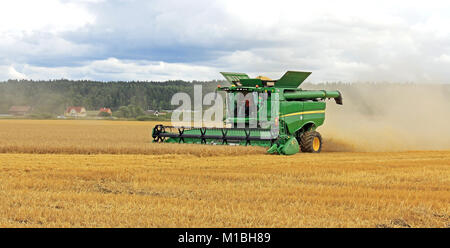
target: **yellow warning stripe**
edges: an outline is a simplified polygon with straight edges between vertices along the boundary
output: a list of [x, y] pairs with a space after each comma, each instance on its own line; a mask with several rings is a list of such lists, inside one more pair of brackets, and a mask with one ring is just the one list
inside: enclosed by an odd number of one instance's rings
[[318, 113], [325, 113], [325, 110], [319, 110], [315, 111], [311, 111], [299, 112], [283, 115], [279, 117], [285, 117], [297, 115], [311, 114]]

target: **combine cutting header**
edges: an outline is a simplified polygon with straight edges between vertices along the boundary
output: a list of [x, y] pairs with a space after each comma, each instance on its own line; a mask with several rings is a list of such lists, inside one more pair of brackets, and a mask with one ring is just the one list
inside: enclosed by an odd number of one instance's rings
[[322, 136], [315, 130], [324, 123], [326, 104], [324, 100], [333, 98], [337, 104], [342, 105], [342, 94], [338, 91], [312, 90], [304, 90], [298, 88], [312, 72], [288, 71], [280, 79], [276, 80], [261, 76], [252, 79], [245, 73], [221, 73], [232, 86], [218, 86], [218, 91], [226, 91], [226, 110], [225, 127], [221, 128], [193, 127], [180, 127], [156, 125], [153, 130], [152, 135], [154, 142], [185, 143], [239, 145], [253, 145], [269, 147], [267, 152], [288, 155], [294, 154], [300, 151], [316, 153], [321, 152], [322, 144]]

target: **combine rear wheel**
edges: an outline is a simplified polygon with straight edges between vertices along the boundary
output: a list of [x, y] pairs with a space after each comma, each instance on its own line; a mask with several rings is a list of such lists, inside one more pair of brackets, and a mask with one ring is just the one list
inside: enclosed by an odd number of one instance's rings
[[322, 139], [321, 134], [315, 131], [308, 131], [300, 135], [299, 141], [300, 147], [302, 152], [318, 153], [321, 151], [322, 145]]

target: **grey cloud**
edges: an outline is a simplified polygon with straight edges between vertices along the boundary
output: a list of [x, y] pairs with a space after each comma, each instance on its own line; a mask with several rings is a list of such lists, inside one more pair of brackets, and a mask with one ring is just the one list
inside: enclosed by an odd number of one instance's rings
[[[450, 76], [450, 34], [445, 24], [450, 24], [450, 19], [443, 14], [448, 7], [430, 4], [415, 8], [414, 2], [404, 9], [394, 5], [372, 10], [359, 10], [361, 4], [353, 4], [354, 10], [347, 10], [328, 8], [326, 2], [314, 3], [308, 2], [302, 11], [295, 11], [297, 2], [283, 2], [278, 4], [261, 2], [259, 6], [267, 7], [271, 12], [252, 14], [259, 10], [257, 5], [248, 7], [225, 1], [178, 1], [170, 0], [90, 1], [63, 1], [80, 4], [95, 17], [95, 21], [78, 28], [55, 33], [40, 30], [13, 40], [12, 44], [0, 41], [0, 65], [10, 70], [11, 64], [20, 76], [37, 77], [57, 75], [107, 80], [120, 77], [126, 80], [140, 78], [183, 78], [183, 73], [189, 78], [205, 79], [205, 75], [212, 79], [218, 78], [220, 70], [249, 72], [254, 75], [264, 74], [277, 78], [285, 71], [298, 69], [313, 71], [310, 81], [372, 81], [419, 82], [449, 82]], [[171, 66], [156, 66], [160, 61]], [[45, 73], [45, 68], [52, 68], [51, 73]], [[115, 64], [114, 70], [110, 70], [111, 64]]]

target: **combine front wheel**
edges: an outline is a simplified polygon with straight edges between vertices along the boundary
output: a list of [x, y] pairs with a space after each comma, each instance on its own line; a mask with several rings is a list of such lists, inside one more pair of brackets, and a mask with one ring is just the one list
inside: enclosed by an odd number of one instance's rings
[[309, 131], [302, 134], [301, 134], [299, 142], [300, 143], [300, 147], [302, 152], [318, 153], [321, 151], [322, 145], [322, 139], [321, 134], [315, 131]]

